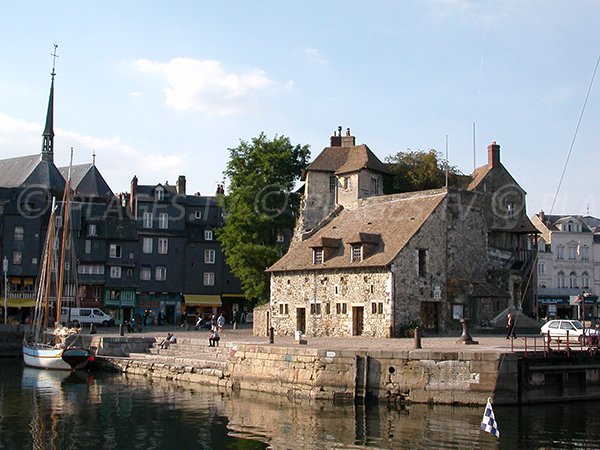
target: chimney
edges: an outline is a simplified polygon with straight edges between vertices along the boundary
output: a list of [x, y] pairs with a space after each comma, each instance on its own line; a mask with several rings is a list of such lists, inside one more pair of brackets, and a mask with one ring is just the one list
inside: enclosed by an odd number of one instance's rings
[[[341, 146], [344, 147], [348, 147], [355, 146], [355, 137], [351, 135], [350, 130], [350, 128], [347, 128], [346, 133], [346, 135], [341, 138]], [[341, 135], [341, 131], [340, 129], [340, 133]]]
[[330, 147], [341, 147], [342, 143], [341, 145], [342, 140], [341, 135], [342, 127], [338, 125], [338, 133], [334, 132], [330, 139]]
[[178, 194], [185, 195], [186, 193], [186, 180], [185, 176], [181, 175], [180, 175], [177, 180], [176, 185], [176, 191]]
[[129, 206], [133, 217], [137, 217], [136, 211], [135, 209], [135, 205], [137, 193], [138, 181], [137, 176], [134, 175], [134, 176], [131, 181], [130, 192], [130, 202]]
[[496, 167], [500, 166], [500, 145], [497, 144], [496, 141], [491, 141], [493, 142], [488, 145], [488, 166], [492, 167]]
[[539, 218], [542, 223], [545, 224], [545, 220], [546, 220], [544, 211], [542, 210], [541, 209], [538, 215]]

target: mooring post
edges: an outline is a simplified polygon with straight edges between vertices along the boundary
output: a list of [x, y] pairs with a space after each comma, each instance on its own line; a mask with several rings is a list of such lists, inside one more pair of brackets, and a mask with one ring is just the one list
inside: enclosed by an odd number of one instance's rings
[[269, 332], [269, 343], [272, 344], [274, 343], [274, 327], [270, 327]]
[[119, 326], [119, 334], [120, 336], [124, 336], [124, 326], [125, 325], [121, 324]]
[[96, 331], [96, 327], [94, 323], [91, 323], [90, 325], [90, 329], [89, 334], [96, 334], [97, 330]]
[[414, 348], [416, 349], [420, 349], [422, 348], [421, 341], [421, 332], [420, 327], [416, 327], [414, 330]]

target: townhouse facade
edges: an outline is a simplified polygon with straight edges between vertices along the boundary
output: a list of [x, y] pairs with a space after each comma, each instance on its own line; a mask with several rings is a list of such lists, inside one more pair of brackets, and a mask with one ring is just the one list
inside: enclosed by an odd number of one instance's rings
[[539, 317], [556, 318], [576, 318], [588, 320], [598, 316], [598, 294], [600, 290], [600, 235], [595, 230], [600, 224], [598, 219], [589, 216], [571, 215], [548, 215], [541, 211], [532, 216], [532, 222], [540, 232], [537, 244], [537, 306]]

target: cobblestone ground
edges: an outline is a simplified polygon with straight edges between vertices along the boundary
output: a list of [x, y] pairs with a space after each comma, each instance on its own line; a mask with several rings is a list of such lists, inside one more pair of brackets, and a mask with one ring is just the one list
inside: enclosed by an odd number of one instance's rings
[[[514, 351], [524, 351], [526, 347], [528, 351], [542, 351], [544, 343], [541, 337], [533, 334], [521, 336], [511, 341], [503, 334], [489, 335], [491, 334], [479, 335], [475, 333], [470, 335], [477, 344], [466, 345], [459, 336], [424, 336], [421, 340], [422, 351], [429, 351], [460, 350], [477, 352], [495, 350], [501, 352]], [[307, 343], [301, 347], [336, 350], [336, 349], [396, 351], [401, 350], [417, 350], [414, 338], [396, 338], [392, 339], [359, 337], [344, 338], [314, 337], [309, 335], [305, 336]], [[205, 339], [208, 346], [209, 331], [204, 329], [196, 332], [192, 326], [190, 330], [172, 325], [150, 326], [141, 333], [124, 333], [125, 336], [153, 336], [162, 340], [169, 331], [179, 338]], [[253, 336], [251, 327], [245, 324], [235, 330], [228, 324], [221, 334], [221, 345], [246, 344], [268, 344], [270, 340], [266, 337]], [[275, 336], [273, 345], [289, 347], [299, 346], [293, 336]], [[119, 336], [119, 327], [98, 328], [98, 334]], [[580, 349], [579, 344], [572, 343], [571, 348]], [[557, 344], [553, 342], [553, 349]]]

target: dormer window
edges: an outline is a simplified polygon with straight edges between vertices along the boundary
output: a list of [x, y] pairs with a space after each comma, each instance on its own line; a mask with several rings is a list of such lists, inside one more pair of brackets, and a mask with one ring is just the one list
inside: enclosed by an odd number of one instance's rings
[[317, 248], [313, 249], [313, 264], [321, 264], [323, 263], [323, 259], [324, 253], [323, 248]]
[[157, 187], [155, 191], [155, 200], [159, 201], [164, 200], [164, 189], [161, 187]]
[[516, 205], [512, 202], [509, 202], [507, 205], [507, 216], [510, 218], [514, 218], [516, 214], [515, 211], [516, 211], [515, 206]]
[[351, 261], [355, 262], [358, 261], [362, 261], [363, 257], [363, 248], [362, 244], [353, 244], [352, 247], [351, 257]]

